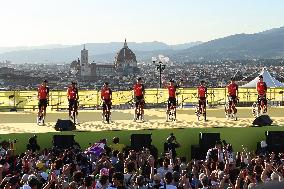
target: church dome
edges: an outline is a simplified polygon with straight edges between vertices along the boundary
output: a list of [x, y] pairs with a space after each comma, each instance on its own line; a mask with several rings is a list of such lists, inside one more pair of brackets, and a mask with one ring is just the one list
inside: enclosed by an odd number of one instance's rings
[[125, 42], [123, 47], [117, 54], [115, 58], [115, 65], [118, 66], [122, 66], [122, 64], [135, 64], [131, 66], [133, 66], [137, 63], [136, 56], [132, 51], [132, 50], [128, 48], [127, 43], [125, 38]]

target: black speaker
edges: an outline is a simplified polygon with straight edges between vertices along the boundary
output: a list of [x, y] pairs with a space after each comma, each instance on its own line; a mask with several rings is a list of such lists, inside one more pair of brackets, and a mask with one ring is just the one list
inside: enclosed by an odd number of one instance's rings
[[55, 126], [55, 130], [58, 131], [69, 131], [76, 130], [76, 127], [74, 123], [70, 120], [64, 120], [58, 119], [56, 124]]
[[151, 134], [132, 134], [131, 137], [131, 148], [134, 150], [140, 150], [144, 147], [149, 149], [151, 145], [152, 140], [151, 138]]
[[273, 152], [277, 153], [284, 152], [284, 131], [266, 131], [266, 139], [267, 147], [269, 152]]
[[273, 122], [268, 115], [262, 115], [256, 118], [255, 119], [252, 124], [256, 126], [267, 126], [272, 125]]
[[74, 135], [54, 135], [53, 138], [53, 146], [58, 148], [61, 149], [66, 149], [72, 147], [75, 142], [74, 139]]
[[200, 132], [199, 135], [199, 144], [201, 148], [207, 148], [207, 150], [214, 147], [216, 143], [216, 141], [220, 141], [220, 133], [204, 133]]
[[209, 149], [214, 147], [216, 143], [216, 141], [220, 141], [220, 133], [204, 133], [200, 132], [199, 135], [199, 142], [200, 150], [200, 154], [203, 160], [205, 158], [208, 150]]
[[202, 157], [200, 151], [201, 150], [199, 145], [191, 145], [191, 159], [200, 160], [202, 160]]

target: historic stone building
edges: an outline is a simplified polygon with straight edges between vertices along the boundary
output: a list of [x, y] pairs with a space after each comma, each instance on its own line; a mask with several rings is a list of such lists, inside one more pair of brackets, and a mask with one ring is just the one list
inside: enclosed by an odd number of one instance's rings
[[88, 54], [88, 50], [84, 47], [81, 51], [81, 61], [78, 57], [78, 60], [71, 63], [71, 69], [77, 69], [80, 76], [84, 78], [101, 76], [120, 75], [127, 75], [135, 73], [138, 71], [136, 57], [132, 50], [128, 48], [126, 40], [126, 38], [122, 49], [120, 49], [115, 57], [114, 64], [104, 64], [90, 63], [89, 61]]
[[125, 38], [125, 40], [124, 45], [122, 49], [118, 52], [115, 58], [114, 64], [117, 72], [122, 73], [125, 75], [130, 74], [136, 72], [137, 72], [137, 64], [136, 55], [131, 51], [133, 50], [129, 49], [127, 43]]

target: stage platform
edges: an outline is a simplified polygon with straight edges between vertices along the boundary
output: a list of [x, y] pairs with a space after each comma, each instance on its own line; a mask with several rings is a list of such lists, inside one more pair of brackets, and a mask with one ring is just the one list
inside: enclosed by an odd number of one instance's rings
[[253, 119], [250, 108], [239, 108], [238, 115], [240, 120], [236, 121], [224, 119], [224, 112], [223, 108], [208, 110], [208, 121], [199, 120], [198, 122], [193, 109], [182, 109], [177, 111], [177, 122], [165, 122], [165, 109], [151, 109], [145, 110], [145, 123], [135, 123], [132, 121], [133, 117], [133, 110], [113, 110], [112, 115], [113, 123], [104, 125], [101, 121], [101, 111], [79, 111], [79, 124], [76, 131], [57, 132], [53, 129], [57, 119], [67, 119], [67, 112], [48, 112], [45, 126], [39, 126], [35, 123], [36, 119], [36, 112], [0, 112], [0, 141], [10, 139], [18, 139], [19, 141], [16, 145], [16, 149], [18, 153], [25, 150], [28, 138], [37, 133], [39, 142], [42, 148], [52, 146], [52, 136], [56, 134], [75, 134], [75, 140], [85, 149], [89, 143], [93, 143], [102, 138], [107, 138], [111, 144], [112, 137], [117, 136], [121, 137], [121, 142], [130, 145], [130, 134], [147, 133], [152, 133], [152, 143], [158, 148], [159, 152], [162, 152], [163, 143], [169, 134], [173, 132], [182, 146], [177, 152], [189, 158], [190, 150], [190, 146], [198, 143], [199, 132], [217, 132], [221, 133], [221, 138], [233, 144], [235, 150], [241, 150], [243, 143], [249, 151], [256, 149], [256, 142], [260, 141], [265, 139], [265, 131], [284, 131], [284, 108], [279, 107], [269, 108], [269, 114], [273, 122], [273, 126], [257, 127], [252, 127], [252, 123]]

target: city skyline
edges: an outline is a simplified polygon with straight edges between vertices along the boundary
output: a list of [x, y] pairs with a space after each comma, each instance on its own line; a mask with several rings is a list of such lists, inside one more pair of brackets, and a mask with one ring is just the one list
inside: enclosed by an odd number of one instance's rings
[[235, 0], [229, 1], [224, 0], [212, 1], [208, 0], [198, 1], [189, 1], [183, 0], [177, 1], [164, 1], [160, 0], [152, 1], [148, 0], [142, 1], [135, 1], [125, 0], [121, 1], [109, 0], [103, 2], [87, 0], [79, 1], [75, 0], [71, 2], [66, 0], [57, 1], [53, 0], [31, 0], [23, 1], [12, 0], [0, 2], [0, 22], [2, 26], [0, 38], [0, 47], [29, 46], [33, 46], [53, 44], [58, 44], [69, 45], [87, 43], [113, 42], [122, 41], [125, 37], [129, 41], [141, 42], [156, 41], [164, 42], [168, 44], [179, 44], [196, 41], [201, 41], [205, 42], [211, 40], [239, 33], [253, 33], [283, 26], [283, 20], [284, 14], [281, 8], [284, 4], [279, 0], [268, 1], [262, 0], [255, 2], [239, 1]]

